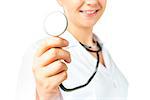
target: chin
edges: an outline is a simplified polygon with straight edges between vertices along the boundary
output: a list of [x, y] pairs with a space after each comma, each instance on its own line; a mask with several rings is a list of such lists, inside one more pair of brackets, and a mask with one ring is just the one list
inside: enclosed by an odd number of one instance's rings
[[97, 22], [85, 21], [87, 22], [80, 23], [81, 27], [88, 28], [92, 28], [96, 23]]

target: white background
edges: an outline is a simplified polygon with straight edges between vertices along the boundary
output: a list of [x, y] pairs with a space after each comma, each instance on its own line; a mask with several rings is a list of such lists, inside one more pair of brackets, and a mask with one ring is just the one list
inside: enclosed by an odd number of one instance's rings
[[[128, 100], [150, 100], [150, 60], [149, 62], [150, 54], [150, 35], [149, 37], [150, 29], [150, 15], [149, 11], [150, 7], [149, 4], [149, 0], [108, 0], [108, 5], [106, 11], [104, 15], [97, 25], [95, 30], [103, 41], [110, 52], [114, 60], [129, 82], [129, 95]], [[60, 9], [56, 3], [56, 0], [1, 0], [0, 3], [0, 100], [11, 100], [14, 98], [19, 68], [21, 64], [22, 57], [25, 52], [30, 45], [36, 41], [46, 36], [43, 30], [43, 21], [45, 16], [52, 10]]]

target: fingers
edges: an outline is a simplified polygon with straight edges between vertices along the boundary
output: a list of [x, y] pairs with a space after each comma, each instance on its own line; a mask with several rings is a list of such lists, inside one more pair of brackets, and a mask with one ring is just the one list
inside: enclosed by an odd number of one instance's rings
[[41, 90], [45, 89], [48, 90], [53, 90], [53, 88], [55, 88], [59, 86], [67, 77], [67, 68], [66, 64], [60, 61], [56, 61], [52, 63], [45, 67], [36, 67], [34, 71], [34, 75], [36, 80], [36, 84], [37, 84], [44, 89]]
[[63, 71], [67, 71], [67, 67], [65, 63], [64, 63], [59, 60], [57, 61], [56, 61], [52, 63], [45, 67], [41, 67], [40, 69], [40, 73], [44, 76], [46, 77], [50, 77], [58, 74]]
[[59, 47], [64, 47], [68, 46], [68, 41], [65, 40], [65, 39], [58, 37], [56, 37], [52, 36], [52, 37], [45, 40], [41, 43], [36, 53], [35, 52], [35, 56], [39, 57], [40, 56], [46, 51], [51, 48], [56, 47], [54, 48]]
[[[67, 72], [65, 71], [63, 71], [58, 74], [54, 76], [50, 77], [49, 78], [49, 82], [51, 82], [51, 86], [54, 87], [58, 87], [63, 81], [67, 79]], [[52, 79], [53, 81], [54, 82], [51, 81]]]
[[67, 62], [68, 63], [72, 62], [71, 61], [70, 53], [68, 51], [58, 48], [51, 48], [51, 49], [47, 51], [43, 54], [40, 56], [38, 62], [39, 60], [39, 66], [45, 66], [57, 60], [63, 60]]
[[[63, 60], [68, 63], [72, 62], [71, 61], [70, 53], [62, 48], [68, 46], [68, 42], [65, 40], [61, 38], [57, 37], [52, 37], [43, 41], [35, 54], [35, 57], [34, 57], [32, 70], [36, 81], [36, 85], [39, 91], [38, 92], [42, 94], [44, 93], [48, 94], [52, 93], [57, 90], [58, 90], [59, 85], [67, 78], [67, 68], [66, 64], [61, 60]], [[43, 92], [40, 92], [41, 91]]]

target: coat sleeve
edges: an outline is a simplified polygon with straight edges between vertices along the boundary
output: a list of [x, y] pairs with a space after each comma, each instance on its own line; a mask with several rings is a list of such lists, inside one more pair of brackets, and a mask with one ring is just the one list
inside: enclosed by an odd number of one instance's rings
[[34, 77], [32, 71], [32, 65], [34, 54], [37, 48], [37, 43], [36, 45], [32, 45], [27, 51], [24, 55], [22, 61], [22, 62], [19, 73], [18, 78], [17, 87], [16, 96], [16, 100], [35, 100], [35, 82]]

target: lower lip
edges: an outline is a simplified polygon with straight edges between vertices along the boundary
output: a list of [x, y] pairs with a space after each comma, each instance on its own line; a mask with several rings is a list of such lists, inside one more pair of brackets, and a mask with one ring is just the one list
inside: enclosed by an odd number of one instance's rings
[[81, 12], [80, 13], [87, 17], [93, 17], [97, 15], [98, 11], [95, 12], [91, 14], [89, 14]]

